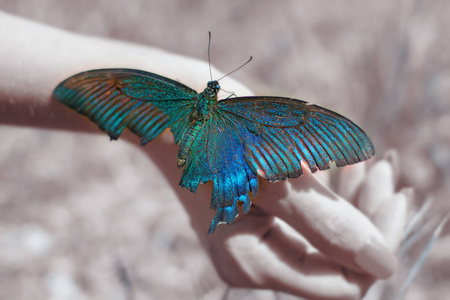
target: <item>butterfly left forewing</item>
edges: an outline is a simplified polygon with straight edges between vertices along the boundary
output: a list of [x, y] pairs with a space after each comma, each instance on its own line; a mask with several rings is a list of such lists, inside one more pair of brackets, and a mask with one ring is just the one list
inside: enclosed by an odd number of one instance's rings
[[[333, 161], [339, 166], [343, 166], [365, 160], [374, 155], [375, 151], [371, 141], [364, 132], [355, 124], [346, 118], [336, 113], [316, 105], [309, 105], [304, 101], [287, 98], [275, 97], [239, 97], [224, 100], [219, 102], [218, 106], [220, 110], [241, 125], [240, 133], [243, 138], [246, 158], [253, 171], [269, 181], [276, 181], [296, 177], [302, 174], [300, 163], [304, 159], [312, 171], [328, 169]], [[259, 130], [254, 130], [255, 125]]]

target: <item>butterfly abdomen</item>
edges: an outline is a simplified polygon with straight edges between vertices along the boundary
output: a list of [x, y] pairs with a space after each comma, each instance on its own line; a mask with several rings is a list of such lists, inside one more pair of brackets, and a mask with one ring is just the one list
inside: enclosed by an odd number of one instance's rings
[[184, 135], [180, 141], [179, 146], [179, 148], [177, 164], [178, 167], [183, 167], [185, 164], [190, 151], [192, 146], [193, 145], [202, 126], [202, 121], [198, 120], [194, 120], [184, 133]]

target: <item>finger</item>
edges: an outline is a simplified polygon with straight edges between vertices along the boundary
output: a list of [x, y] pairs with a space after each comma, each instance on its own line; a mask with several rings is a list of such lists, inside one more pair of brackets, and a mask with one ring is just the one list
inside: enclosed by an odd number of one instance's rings
[[394, 182], [397, 182], [400, 175], [400, 162], [399, 158], [398, 151], [397, 151], [393, 149], [390, 149], [386, 151], [383, 157], [386, 160], [391, 164], [393, 170], [393, 174]]
[[257, 202], [259, 206], [267, 212], [279, 217], [299, 232], [321, 252], [341, 264], [353, 270], [367, 273], [380, 278], [387, 278], [393, 273], [396, 267], [396, 258], [384, 244], [384, 238], [371, 221], [352, 205], [328, 189], [305, 169], [304, 176], [298, 180], [282, 184], [261, 185], [262, 194]]
[[[280, 260], [287, 262], [279, 267], [278, 278], [283, 279], [278, 281], [272, 269], [268, 275], [273, 285], [272, 289], [284, 290], [311, 299], [361, 299], [374, 280], [372, 276], [363, 276], [354, 273], [347, 270], [330, 258], [318, 252], [315, 248], [311, 247], [308, 241], [290, 226], [279, 220], [271, 231], [265, 235], [265, 242], [279, 254]], [[299, 248], [304, 251], [294, 252]]]
[[[310, 299], [359, 299], [372, 282], [373, 278], [369, 276], [353, 275], [347, 272], [339, 264], [311, 248], [306, 240], [290, 227], [279, 221], [275, 221], [262, 235], [246, 234], [241, 233], [227, 238], [221, 249], [227, 249], [227, 255], [221, 255], [223, 266], [217, 266], [223, 279], [232, 286], [271, 289], [285, 292]], [[223, 262], [223, 257], [227, 256], [231, 259]], [[230, 262], [237, 264], [230, 267]]]
[[324, 171], [318, 171], [312, 174], [312, 175], [316, 177], [322, 184], [326, 186], [330, 186], [330, 172]]
[[356, 205], [363, 213], [370, 217], [375, 213], [384, 200], [394, 194], [395, 181], [394, 180], [394, 174], [392, 166], [387, 160], [380, 160], [373, 165], [368, 171], [367, 175], [362, 184], [360, 193]]
[[357, 164], [351, 165], [341, 169], [339, 180], [338, 193], [341, 197], [352, 203], [356, 201], [357, 190], [358, 191], [366, 175], [366, 168], [367, 162], [362, 162]]
[[400, 245], [407, 220], [406, 220], [408, 205], [413, 199], [413, 188], [405, 188], [399, 192], [385, 199], [376, 212], [372, 219], [373, 222], [385, 238], [386, 244], [391, 251], [396, 251]]

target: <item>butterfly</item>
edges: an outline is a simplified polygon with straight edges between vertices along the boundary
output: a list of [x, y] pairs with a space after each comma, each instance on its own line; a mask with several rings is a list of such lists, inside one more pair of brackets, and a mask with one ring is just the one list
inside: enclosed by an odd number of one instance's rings
[[62, 103], [88, 117], [115, 141], [126, 127], [141, 138], [142, 146], [156, 138], [165, 128], [170, 128], [178, 148], [177, 166], [183, 169], [180, 185], [195, 193], [200, 183], [213, 182], [211, 208], [217, 211], [207, 233], [213, 233], [220, 223], [232, 224], [238, 214], [240, 205], [245, 215], [249, 211], [252, 198], [256, 196], [258, 189], [258, 176], [272, 182], [298, 177], [302, 175], [301, 161], [306, 162], [312, 172], [329, 169], [332, 161], [339, 167], [370, 159], [375, 153], [374, 146], [363, 130], [346, 118], [332, 111], [297, 99], [267, 96], [231, 97], [219, 101], [217, 96], [220, 86], [217, 80], [211, 80], [201, 94], [177, 81], [152, 73], [131, 69], [100, 69], [79, 73], [61, 82], [54, 90], [53, 97]]

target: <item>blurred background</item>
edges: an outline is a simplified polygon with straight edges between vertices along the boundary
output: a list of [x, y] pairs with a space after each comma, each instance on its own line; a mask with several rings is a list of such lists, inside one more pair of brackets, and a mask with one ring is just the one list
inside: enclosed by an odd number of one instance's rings
[[[224, 72], [230, 71], [253, 56], [253, 61], [232, 75], [258, 95], [289, 96], [315, 103], [340, 112], [364, 128], [374, 142], [379, 158], [388, 149], [398, 149], [400, 158], [399, 188], [413, 186], [416, 192], [412, 208], [419, 208], [427, 198], [435, 200], [426, 216], [424, 228], [450, 210], [450, 200], [450, 3], [444, 0], [426, 1], [312, 1], [298, 0], [270, 1], [266, 0], [234, 1], [181, 0], [173, 1], [139, 0], [118, 1], [105, 0], [0, 0], [0, 10], [70, 31], [148, 45], [203, 60], [207, 59], [208, 30], [213, 32], [211, 48], [212, 63]], [[165, 179], [144, 153], [124, 142], [110, 143], [106, 136], [0, 126], [0, 299], [298, 299], [281, 293], [229, 288], [220, 280], [189, 226], [188, 220], [172, 191], [159, 189]], [[423, 268], [406, 295], [406, 299], [444, 299], [450, 292], [450, 229], [448, 225], [431, 251]], [[402, 266], [396, 277], [379, 287], [380, 295], [395, 294], [429, 237], [428, 229], [402, 260]], [[205, 69], [205, 84], [210, 73]]]

